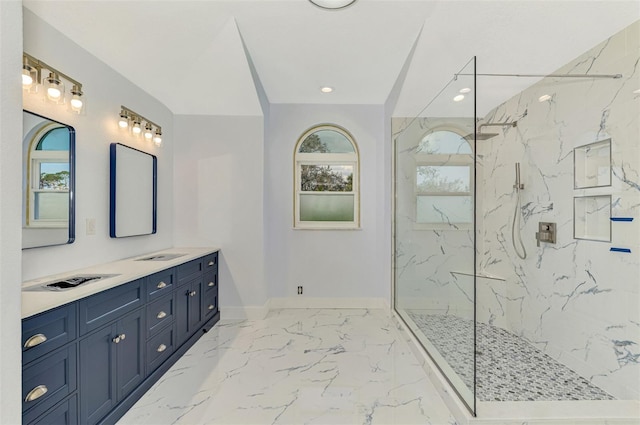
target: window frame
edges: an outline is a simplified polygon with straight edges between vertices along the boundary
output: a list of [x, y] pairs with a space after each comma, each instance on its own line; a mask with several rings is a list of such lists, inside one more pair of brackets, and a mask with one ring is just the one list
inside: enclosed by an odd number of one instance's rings
[[[321, 124], [306, 130], [299, 138], [295, 145], [293, 159], [294, 164], [293, 169], [294, 173], [293, 180], [294, 184], [293, 191], [293, 228], [301, 230], [355, 230], [360, 229], [360, 164], [358, 147], [352, 135], [345, 129], [334, 124]], [[300, 221], [300, 196], [310, 194], [321, 196], [336, 195], [353, 196], [353, 221]], [[301, 191], [301, 185], [302, 165], [311, 165], [326, 166], [330, 165], [353, 166], [352, 191]], [[311, 135], [322, 130], [331, 130], [341, 134], [351, 143], [354, 153], [301, 153], [299, 150], [304, 140]]]
[[[472, 229], [475, 210], [473, 206], [475, 201], [473, 197], [474, 189], [474, 162], [473, 145], [466, 140], [469, 145], [471, 153], [444, 153], [432, 154], [421, 152], [416, 149], [413, 179], [414, 194], [413, 199], [413, 218], [414, 228], [418, 230], [465, 230]], [[418, 222], [418, 198], [422, 196], [443, 197], [454, 197], [469, 196], [471, 200], [471, 221], [467, 222]], [[465, 192], [428, 191], [419, 189], [417, 176], [419, 167], [424, 166], [467, 166], [469, 169], [469, 190]], [[438, 132], [447, 131], [458, 135], [463, 139], [463, 131], [449, 127], [439, 127], [433, 129], [427, 133], [420, 139], [420, 144], [428, 135]]]

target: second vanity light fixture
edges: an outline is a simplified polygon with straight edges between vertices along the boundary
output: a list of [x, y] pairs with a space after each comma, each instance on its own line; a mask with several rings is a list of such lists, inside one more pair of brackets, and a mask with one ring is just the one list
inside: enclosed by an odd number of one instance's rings
[[[72, 87], [70, 93], [70, 102], [71, 110], [77, 113], [82, 111], [84, 104], [82, 88], [81, 83], [40, 60], [24, 52], [23, 53], [22, 82], [23, 89], [28, 92], [37, 93], [40, 87], [44, 87], [46, 91], [46, 98], [50, 101], [57, 104], [64, 104], [66, 101], [63, 79], [71, 83]], [[48, 77], [43, 77], [43, 70], [48, 70]]]
[[122, 105], [118, 124], [120, 128], [125, 129], [130, 127], [133, 134], [137, 136], [142, 134], [146, 141], [153, 141], [156, 146], [160, 146], [162, 142], [162, 131], [160, 126], [136, 112]]

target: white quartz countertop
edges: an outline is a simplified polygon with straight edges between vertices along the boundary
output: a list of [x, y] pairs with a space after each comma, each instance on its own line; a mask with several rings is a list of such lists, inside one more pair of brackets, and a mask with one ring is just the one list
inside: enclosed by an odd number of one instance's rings
[[[58, 274], [47, 276], [24, 282], [22, 286], [22, 318], [26, 318], [34, 315], [112, 288], [155, 273], [187, 262], [218, 251], [218, 248], [172, 248], [165, 250], [139, 255], [125, 259]], [[43, 285], [55, 281], [67, 279], [77, 275], [116, 275], [96, 281], [85, 283], [77, 287], [60, 291], [47, 289]], [[135, 261], [140, 259], [165, 254], [182, 254], [178, 257], [162, 261]]]

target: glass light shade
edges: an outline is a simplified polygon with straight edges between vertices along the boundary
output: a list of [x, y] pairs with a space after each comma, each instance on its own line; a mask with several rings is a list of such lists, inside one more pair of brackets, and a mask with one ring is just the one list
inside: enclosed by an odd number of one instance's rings
[[148, 140], [151, 140], [153, 136], [152, 130], [152, 126], [151, 125], [147, 123], [145, 126], [145, 130], [143, 134], [144, 134], [144, 138]]
[[82, 97], [83, 93], [78, 85], [74, 85], [72, 88], [71, 92], [72, 96], [70, 102], [72, 111], [79, 113], [82, 111], [83, 105], [84, 103]]
[[137, 135], [141, 133], [142, 130], [139, 122], [134, 122], [132, 129], [133, 133]]
[[160, 146], [162, 142], [161, 134], [162, 133], [158, 130], [153, 138], [153, 142], [154, 142], [156, 146]]
[[121, 113], [120, 116], [120, 120], [119, 118], [118, 124], [120, 128], [127, 128], [128, 126], [128, 117], [126, 113]]
[[28, 89], [32, 87], [34, 82], [33, 72], [31, 67], [27, 65], [23, 65], [22, 76], [22, 84], [24, 89]]
[[61, 103], [64, 99], [63, 92], [64, 94], [64, 86], [56, 74], [50, 73], [45, 83], [47, 92], [47, 98], [52, 101], [57, 103]]

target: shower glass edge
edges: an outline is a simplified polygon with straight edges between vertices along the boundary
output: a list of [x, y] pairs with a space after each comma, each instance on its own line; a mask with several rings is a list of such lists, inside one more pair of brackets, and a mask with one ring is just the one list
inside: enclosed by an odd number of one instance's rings
[[472, 415], [476, 415], [476, 295], [477, 214], [476, 165], [476, 58], [472, 57], [415, 117], [393, 118], [393, 169], [394, 177], [393, 241], [394, 245], [393, 272], [393, 304], [395, 311], [419, 342]]

